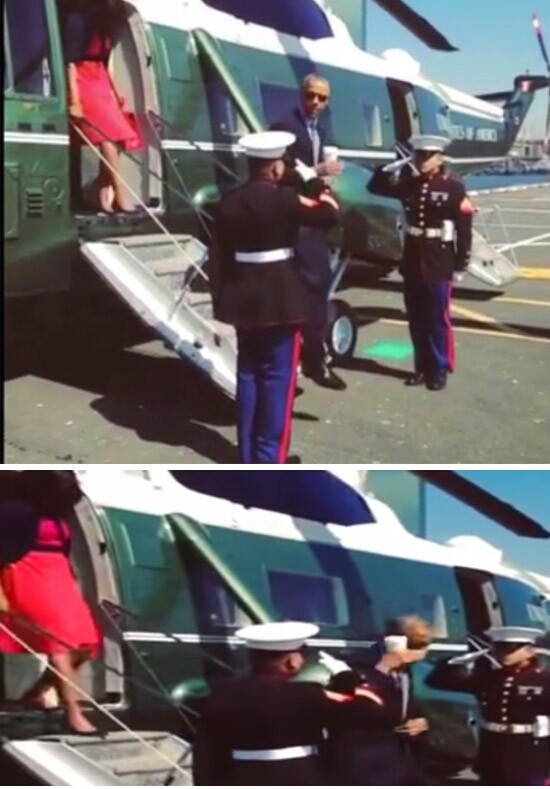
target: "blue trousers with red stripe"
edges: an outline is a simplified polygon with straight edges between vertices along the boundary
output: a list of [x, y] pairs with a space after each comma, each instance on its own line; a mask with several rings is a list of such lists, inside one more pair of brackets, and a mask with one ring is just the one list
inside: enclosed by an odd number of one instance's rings
[[432, 282], [416, 276], [410, 276], [404, 278], [404, 298], [410, 334], [414, 349], [415, 372], [429, 374], [453, 372], [455, 365], [454, 341], [450, 315], [450, 303], [452, 283], [448, 281]]
[[290, 439], [292, 414], [301, 342], [300, 332], [297, 326], [275, 326], [245, 330], [237, 329], [238, 354], [237, 359], [237, 424], [240, 461], [247, 464], [256, 463], [286, 463]]

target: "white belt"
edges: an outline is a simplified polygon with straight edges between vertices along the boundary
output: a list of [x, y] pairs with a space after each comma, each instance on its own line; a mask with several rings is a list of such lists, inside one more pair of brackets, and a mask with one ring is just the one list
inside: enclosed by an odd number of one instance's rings
[[422, 228], [411, 226], [406, 226], [406, 233], [412, 236], [416, 237], [437, 238], [442, 236], [442, 232], [441, 228]]
[[237, 761], [274, 761], [287, 760], [307, 757], [318, 754], [318, 750], [317, 746], [295, 746], [283, 748], [262, 750], [233, 750], [232, 755], [233, 759]]
[[290, 248], [280, 248], [278, 249], [250, 252], [238, 251], [234, 253], [235, 261], [245, 263], [266, 263], [284, 260], [294, 257], [294, 250]]
[[483, 722], [480, 727], [493, 733], [512, 734], [532, 734], [535, 727], [531, 724], [511, 724], [487, 722]]

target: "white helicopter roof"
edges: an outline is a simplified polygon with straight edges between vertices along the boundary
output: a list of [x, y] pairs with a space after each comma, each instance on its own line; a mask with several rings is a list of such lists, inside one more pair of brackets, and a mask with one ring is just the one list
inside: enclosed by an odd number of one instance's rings
[[498, 573], [510, 577], [517, 577], [517, 571], [503, 565], [496, 553], [481, 552], [471, 544], [445, 545], [415, 536], [406, 529], [389, 506], [373, 497], [364, 495], [351, 485], [365, 500], [375, 522], [349, 526], [320, 522], [263, 509], [248, 507], [223, 499], [201, 493], [184, 486], [166, 469], [154, 467], [147, 471], [128, 468], [100, 467], [76, 470], [84, 492], [98, 506], [117, 508], [162, 516], [175, 513], [185, 515], [196, 521], [223, 528], [302, 542], [337, 544], [344, 548], [451, 567], [458, 566]]
[[147, 22], [187, 31], [200, 29], [223, 41], [288, 56], [303, 57], [307, 55], [316, 63], [381, 77], [400, 79], [419, 86], [438, 91], [447, 101], [451, 109], [467, 111], [491, 119], [500, 119], [504, 116], [501, 108], [449, 87], [435, 83], [421, 74], [421, 66], [404, 50], [389, 50], [381, 57], [368, 53], [355, 44], [345, 23], [319, 2], [332, 30], [333, 37], [314, 40], [290, 35], [262, 25], [241, 20], [229, 13], [215, 9], [201, 0], [133, 0], [133, 4], [139, 11]]

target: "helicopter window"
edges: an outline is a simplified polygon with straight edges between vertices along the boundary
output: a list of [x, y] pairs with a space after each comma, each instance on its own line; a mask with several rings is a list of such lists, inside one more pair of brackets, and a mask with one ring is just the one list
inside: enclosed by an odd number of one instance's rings
[[319, 576], [277, 571], [268, 571], [268, 583], [274, 608], [281, 617], [291, 619], [315, 622], [322, 625], [333, 625], [344, 626], [349, 624], [350, 616], [343, 582], [341, 578], [328, 576]]
[[209, 565], [198, 555], [186, 556], [186, 563], [191, 587], [196, 603], [200, 625], [205, 628], [217, 627], [230, 628], [241, 627], [252, 623], [251, 619], [239, 605], [233, 594], [213, 568]]
[[228, 137], [236, 139], [249, 131], [248, 127], [238, 110], [234, 100], [229, 94], [226, 88], [215, 75], [208, 73], [206, 80], [206, 89], [212, 122], [213, 132], [214, 136], [219, 139]]
[[449, 108], [445, 101], [439, 96], [431, 91], [416, 86], [414, 90], [422, 124], [422, 129], [428, 134], [450, 134], [450, 129]]
[[515, 579], [496, 577], [495, 586], [501, 602], [505, 625], [550, 628], [550, 623], [543, 597], [533, 588]]
[[265, 2], [265, 0], [203, 0], [205, 4], [220, 11], [230, 14], [246, 22], [262, 25], [287, 34], [305, 38], [316, 39], [332, 37], [333, 33], [326, 15], [315, 0], [279, 0], [275, 2]]
[[6, 0], [5, 9], [13, 74], [11, 87], [16, 93], [37, 96], [49, 97], [55, 93], [51, 64], [50, 38], [46, 11], [45, 0]]
[[464, 603], [466, 614], [468, 630], [475, 634], [483, 634], [489, 627], [502, 625], [502, 615], [498, 598], [495, 589], [492, 575], [481, 571], [458, 567], [455, 572]]
[[362, 105], [365, 133], [365, 145], [372, 147], [381, 147], [383, 143], [382, 134], [382, 128], [380, 107], [363, 101]]
[[279, 121], [284, 117], [291, 113], [298, 105], [298, 93], [297, 88], [293, 87], [264, 83], [260, 83], [260, 92], [263, 112], [267, 123], [270, 125]]
[[430, 623], [437, 638], [456, 640], [462, 636], [465, 628], [459, 591], [450, 568], [401, 558], [366, 555], [361, 560], [361, 573], [368, 585], [369, 604], [374, 614], [376, 633], [384, 632], [390, 622], [401, 616], [416, 614]]

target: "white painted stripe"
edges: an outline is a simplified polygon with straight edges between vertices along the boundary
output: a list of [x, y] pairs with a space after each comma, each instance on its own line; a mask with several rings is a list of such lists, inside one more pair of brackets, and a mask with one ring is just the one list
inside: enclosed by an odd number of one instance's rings
[[[198, 149], [202, 151], [211, 152], [215, 151], [224, 152], [243, 153], [243, 148], [237, 144], [214, 143], [205, 141], [191, 141], [175, 139], [162, 139], [162, 147], [167, 150], [184, 150], [193, 151]], [[361, 149], [348, 149], [340, 148], [339, 155], [344, 158], [357, 159], [373, 159], [392, 160], [396, 158], [395, 152], [383, 150]], [[508, 157], [496, 156], [494, 157], [445, 157], [446, 161], [456, 164], [480, 164], [497, 163], [504, 160]]]
[[[193, 141], [174, 139], [162, 139], [162, 148], [166, 150], [179, 150], [211, 152], [215, 151], [239, 153], [243, 150], [238, 144], [215, 143], [208, 141]], [[69, 135], [26, 132], [15, 132], [5, 131], [4, 136], [4, 143], [60, 145], [69, 145]], [[340, 149], [339, 152], [342, 157], [347, 158], [393, 160], [396, 156], [394, 152], [382, 150], [358, 149]], [[476, 164], [497, 163], [501, 161], [505, 161], [507, 157], [445, 157], [448, 162], [455, 164]], [[518, 189], [527, 187], [514, 187]]]
[[550, 209], [526, 208], [507, 207], [505, 204], [499, 207], [502, 212], [525, 213], [531, 214], [536, 213], [550, 214]]
[[[167, 633], [148, 631], [125, 631], [124, 640], [130, 642], [153, 642], [165, 643], [180, 642], [188, 644], [218, 644], [243, 645], [243, 640], [234, 636], [215, 636], [192, 633], [175, 633], [171, 635]], [[314, 638], [307, 641], [308, 645], [317, 647], [338, 648], [348, 647], [365, 648], [373, 646], [376, 642], [372, 640], [332, 639]], [[453, 651], [464, 652], [468, 650], [467, 645], [458, 643], [435, 643], [430, 645], [429, 649], [433, 651]]]
[[53, 145], [69, 145], [69, 135], [65, 134], [25, 132], [20, 132], [4, 131], [4, 143], [38, 144]]
[[532, 242], [541, 241], [545, 239], [550, 238], [550, 233], [547, 233], [527, 239], [526, 239], [510, 244], [503, 245], [499, 247], [498, 251], [505, 251], [525, 246], [529, 246]]
[[479, 190], [469, 191], [469, 195], [479, 195], [499, 193], [525, 191], [530, 189], [547, 188], [550, 184], [548, 183], [531, 184], [527, 185], [494, 188]]

